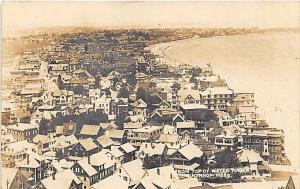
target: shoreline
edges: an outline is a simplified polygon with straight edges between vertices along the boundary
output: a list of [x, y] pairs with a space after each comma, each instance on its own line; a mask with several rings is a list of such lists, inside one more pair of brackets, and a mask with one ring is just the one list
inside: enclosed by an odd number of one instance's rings
[[[282, 107], [278, 105], [279, 111], [277, 111], [277, 105], [271, 96], [268, 98], [262, 98], [262, 96], [266, 94], [264, 90], [255, 90], [255, 88], [247, 90], [245, 86], [246, 90], [241, 90], [236, 88], [236, 83], [232, 84], [235, 80], [239, 80], [243, 83], [243, 74], [237, 75], [226, 73], [225, 74], [226, 70], [221, 69], [228, 65], [219, 65], [218, 63], [212, 64], [213, 70], [214, 68], [214, 73], [221, 76], [221, 78], [225, 79], [229, 87], [233, 89], [238, 92], [244, 92], [246, 91], [255, 93], [255, 98], [256, 104], [260, 107], [258, 112], [262, 111], [264, 115], [267, 114], [266, 119], [268, 123], [271, 123], [270, 127], [274, 127], [276, 128], [283, 129], [285, 133], [286, 138], [285, 145], [286, 149], [288, 148], [292, 148], [291, 145], [295, 143], [295, 139], [297, 141], [297, 136], [295, 136], [295, 132], [300, 133], [294, 130], [287, 127], [295, 127], [294, 125], [289, 125], [286, 127], [282, 124], [279, 128], [278, 125], [273, 125], [277, 120], [276, 116], [280, 116], [285, 117], [290, 114], [297, 114], [298, 110], [297, 111], [298, 107], [291, 107], [282, 105]], [[206, 38], [195, 37], [187, 39], [182, 40], [163, 43], [160, 43], [147, 47], [153, 54], [157, 55], [162, 58], [166, 59], [167, 64], [171, 66], [178, 66], [178, 63], [189, 64], [195, 66], [205, 66], [206, 64], [212, 62], [202, 62], [199, 58], [195, 63], [197, 64], [190, 63], [191, 59], [185, 60], [179, 55], [173, 52], [183, 53], [179, 51], [185, 47], [189, 52], [195, 49], [189, 49], [189, 47], [197, 46], [197, 43], [204, 41], [206, 42], [210, 40], [221, 40], [225, 39], [228, 40], [238, 38], [245, 38], [247, 39], [253, 37], [263, 37], [269, 34], [274, 35], [278, 35], [285, 34], [285, 32], [269, 32], [271, 33], [257, 34], [238, 35], [224, 36], [217, 36]], [[296, 159], [299, 157], [293, 157], [292, 165], [287, 167], [294, 170], [294, 172], [299, 173], [298, 167], [299, 163]], [[289, 159], [296, 152], [289, 149], [287, 155]], [[268, 106], [266, 106], [266, 100], [270, 99], [274, 101], [267, 102]], [[178, 56], [181, 58], [181, 61], [177, 61]], [[228, 78], [228, 74], [233, 77]], [[299, 131], [299, 126], [295, 129]], [[276, 108], [274, 111], [274, 106]], [[247, 80], [244, 81], [247, 83]]]

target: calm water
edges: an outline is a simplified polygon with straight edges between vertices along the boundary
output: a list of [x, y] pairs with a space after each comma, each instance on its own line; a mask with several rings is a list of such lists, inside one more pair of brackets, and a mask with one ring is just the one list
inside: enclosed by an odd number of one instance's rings
[[179, 62], [188, 63], [194, 65], [205, 65], [210, 62], [216, 73], [221, 75], [235, 91], [250, 91], [256, 93], [256, 104], [260, 107], [260, 111], [264, 113], [267, 120], [271, 127], [276, 127], [284, 129], [286, 137], [286, 151], [293, 164], [293, 167], [299, 167], [299, 102], [299, 90], [300, 82], [299, 77], [300, 69], [300, 42], [299, 33], [269, 33], [267, 34], [255, 34], [239, 36], [227, 36], [208, 38], [203, 39], [199, 38], [190, 40], [157, 45], [153, 49], [161, 54]]

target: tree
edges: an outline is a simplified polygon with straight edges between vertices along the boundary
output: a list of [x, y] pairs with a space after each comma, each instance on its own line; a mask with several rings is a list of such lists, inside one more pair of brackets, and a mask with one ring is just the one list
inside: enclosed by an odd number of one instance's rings
[[84, 45], [85, 52], [88, 52], [88, 45], [86, 45], [88, 44]]
[[216, 163], [215, 167], [218, 168], [232, 168], [241, 167], [241, 164], [236, 156], [236, 154], [232, 151], [229, 149], [227, 149], [220, 152], [215, 153], [215, 159]]
[[50, 127], [54, 127], [58, 125], [63, 125], [63, 124], [68, 122], [73, 121], [76, 123], [76, 131], [80, 131], [83, 125], [86, 124], [97, 125], [100, 123], [107, 122], [108, 120], [108, 116], [104, 113], [101, 111], [97, 112], [91, 111], [93, 112], [84, 112], [77, 116], [78, 115], [73, 115], [59, 116], [51, 120], [49, 124]]
[[39, 124], [39, 133], [42, 134], [47, 134], [49, 130], [49, 125], [50, 121], [46, 119], [42, 118]]
[[108, 116], [104, 113], [101, 111], [96, 111], [98, 112], [91, 111], [93, 112], [85, 113], [87, 112], [80, 114], [80, 118], [81, 117], [83, 121], [84, 119], [84, 124], [98, 125], [100, 123], [107, 122], [108, 120]]
[[57, 112], [56, 115], [56, 117], [63, 117], [63, 116], [62, 112]]
[[129, 96], [129, 92], [127, 88], [126, 87], [122, 87], [121, 89], [120, 87], [120, 90], [117, 96], [119, 98], [128, 98]]
[[136, 98], [139, 99], [141, 98], [143, 100], [147, 103], [149, 102], [150, 96], [149, 92], [148, 92], [143, 88], [138, 88], [136, 95]]
[[172, 90], [177, 93], [177, 91], [179, 91], [181, 87], [179, 83], [174, 83], [171, 87]]
[[96, 89], [100, 87], [100, 81], [101, 77], [100, 76], [96, 76], [95, 78], [95, 82], [94, 87]]
[[143, 167], [147, 169], [150, 169], [162, 166], [161, 163], [161, 162], [159, 157], [154, 155], [152, 156], [150, 156], [147, 154], [144, 159], [143, 163]]
[[61, 76], [62, 75], [58, 75], [57, 80], [57, 85], [60, 91], [63, 87], [63, 82]]
[[81, 85], [77, 85], [74, 89], [74, 93], [77, 94], [82, 94], [83, 95], [85, 90], [83, 86]]
[[136, 73], [135, 68], [132, 66], [128, 68], [128, 73], [129, 73], [127, 77], [127, 81], [130, 86], [135, 86], [137, 84], [137, 80], [135, 75]]

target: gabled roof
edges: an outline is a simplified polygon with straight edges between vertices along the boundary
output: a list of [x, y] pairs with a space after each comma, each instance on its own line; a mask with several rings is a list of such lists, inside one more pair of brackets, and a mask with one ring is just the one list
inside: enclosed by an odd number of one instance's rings
[[159, 142], [164, 143], [177, 143], [175, 142], [179, 141], [179, 136], [176, 134], [161, 134], [159, 138]]
[[178, 91], [179, 101], [183, 101], [190, 96], [191, 97], [195, 100], [199, 100], [197, 101], [201, 100], [200, 95], [200, 94], [199, 90], [180, 90]]
[[124, 123], [124, 129], [134, 129], [141, 128], [142, 127], [142, 123], [138, 122], [126, 122], [128, 123]]
[[182, 109], [187, 110], [202, 109], [208, 109], [207, 106], [200, 104], [184, 104], [180, 105]]
[[2, 183], [1, 185], [2, 187], [1, 186], [2, 189], [11, 188], [11, 183], [12, 185], [13, 181], [17, 174], [18, 170], [17, 168], [10, 168], [2, 167], [2, 168], [1, 172], [6, 174], [1, 174], [1, 179]]
[[173, 121], [175, 121], [177, 119], [182, 119], [180, 120], [184, 121], [184, 116], [183, 116], [178, 113], [177, 115], [173, 117]]
[[55, 147], [59, 146], [63, 147], [67, 147], [71, 145], [73, 145], [77, 143], [78, 143], [78, 139], [74, 136], [76, 135], [72, 135], [66, 136], [62, 135], [60, 136], [55, 138]]
[[115, 130], [111, 130], [108, 135], [110, 138], [119, 138], [120, 139], [124, 137], [125, 131], [123, 130], [119, 130], [113, 129]]
[[107, 154], [107, 151], [109, 150], [103, 150], [101, 151], [96, 153], [90, 156], [90, 162], [92, 166], [99, 166], [104, 165], [104, 169], [105, 167], [109, 167], [113, 165], [114, 165], [115, 161], [110, 158]]
[[143, 188], [147, 189], [151, 189], [164, 188], [162, 189], [171, 188], [175, 188], [170, 186], [173, 184], [171, 180], [170, 179], [166, 179], [162, 177], [157, 176], [151, 177], [147, 176], [143, 178], [139, 181], [139, 183], [134, 186], [133, 189]]
[[7, 127], [7, 129], [19, 131], [24, 131], [32, 129], [38, 129], [39, 127], [39, 125], [38, 124], [22, 123], [18, 123], [14, 125], [12, 125]]
[[113, 149], [107, 153], [110, 153], [113, 157], [118, 158], [124, 155], [123, 152], [121, 152], [118, 148], [114, 148], [116, 149]]
[[240, 130], [239, 126], [235, 125], [231, 125], [229, 126], [228, 126], [225, 128], [224, 129], [221, 133], [222, 134], [217, 135], [216, 137], [230, 138], [234, 138], [238, 136], [240, 132]]
[[115, 174], [111, 176], [99, 181], [99, 182], [91, 186], [90, 189], [110, 189], [114, 188], [119, 189], [128, 189], [128, 183], [122, 179], [122, 178]]
[[25, 151], [25, 148], [30, 149], [36, 149], [37, 146], [35, 144], [31, 143], [30, 143], [26, 140], [22, 140], [24, 141], [20, 141], [7, 144], [7, 145], [6, 149], [12, 151], [17, 152], [21, 151]]
[[126, 152], [127, 153], [128, 153], [132, 152], [136, 150], [130, 143], [124, 143], [126, 144], [122, 144], [119, 148], [120, 148]]
[[82, 183], [78, 177], [69, 169], [68, 169], [64, 171], [55, 175], [55, 180], [53, 180], [51, 176], [44, 179], [41, 182], [46, 189], [57, 189], [59, 188], [66, 189], [70, 188], [71, 184], [74, 182], [77, 184], [82, 184]]
[[240, 162], [255, 163], [262, 162], [263, 160], [259, 153], [251, 149], [244, 149], [242, 150], [238, 152], [237, 151], [237, 156]]
[[108, 129], [110, 127], [114, 129], [117, 129], [118, 128], [116, 124], [111, 122], [109, 123], [100, 123], [99, 126], [103, 129]]
[[97, 136], [101, 128], [99, 125], [83, 125], [83, 126], [80, 132], [80, 135], [86, 135]]
[[138, 108], [147, 108], [147, 103], [143, 100], [141, 98], [139, 99], [138, 100], [134, 102], [134, 106]]
[[195, 122], [193, 121], [187, 121], [183, 122], [176, 122], [176, 127], [179, 128], [185, 129], [186, 128], [195, 128], [196, 126]]
[[189, 160], [192, 160], [194, 158], [200, 158], [203, 154], [203, 153], [196, 145], [192, 144], [188, 144], [178, 150], [178, 152], [180, 152], [183, 156]]
[[88, 139], [80, 140], [79, 142], [86, 150], [87, 151], [93, 150], [93, 149], [97, 148], [97, 146], [94, 142], [92, 138], [86, 138]]
[[208, 88], [200, 94], [205, 96], [209, 95], [213, 95], [226, 94], [233, 94], [233, 90], [228, 88], [229, 87], [215, 87], [211, 88]]
[[138, 181], [146, 175], [146, 171], [143, 168], [143, 163], [140, 159], [136, 159], [136, 160], [131, 161], [121, 165], [121, 167], [127, 174], [133, 182], [134, 183], [138, 182]]
[[163, 128], [163, 126], [149, 125], [136, 129], [133, 129], [132, 132], [147, 133], [149, 133], [157, 131]]
[[16, 167], [29, 168], [36, 168], [40, 167], [40, 165], [38, 161], [34, 158], [30, 156], [21, 161], [16, 163]]
[[88, 162], [88, 158], [84, 158], [86, 159], [79, 160], [77, 163], [87, 174], [90, 178], [92, 176], [96, 174], [97, 174], [97, 172], [94, 167], [91, 166]]
[[108, 147], [109, 146], [113, 145], [113, 141], [108, 136], [104, 135], [103, 135], [99, 137], [98, 136], [97, 140], [100, 145], [104, 148]]
[[149, 143], [143, 142], [145, 143], [142, 143], [139, 150], [139, 154], [142, 153], [146, 154], [150, 156], [157, 155], [162, 155], [165, 149], [166, 148], [167, 148], [166, 144], [158, 143]]
[[[149, 177], [153, 177], [155, 178], [157, 176], [164, 178], [175, 180], [179, 179], [178, 175], [173, 166], [169, 165], [170, 166], [166, 166], [154, 168], [147, 170], [148, 174]], [[171, 177], [173, 178], [170, 178]]]
[[37, 135], [32, 139], [33, 143], [38, 143], [40, 141], [43, 143], [49, 143], [51, 138], [49, 137], [51, 136], [41, 135], [39, 134]]
[[65, 169], [71, 168], [74, 163], [73, 162], [69, 162], [64, 159], [58, 161], [57, 160], [53, 160], [51, 164], [55, 169], [56, 167], [57, 172], [61, 172]]

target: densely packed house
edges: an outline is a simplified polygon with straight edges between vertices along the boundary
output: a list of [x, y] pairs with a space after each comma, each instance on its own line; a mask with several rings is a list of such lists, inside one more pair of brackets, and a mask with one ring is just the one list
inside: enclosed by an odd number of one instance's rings
[[[194, 178], [189, 174], [180, 174], [188, 171], [204, 169], [208, 167], [215, 168], [228, 167], [242, 169], [239, 179], [269, 177], [271, 171], [270, 164], [289, 164], [284, 148], [284, 134], [282, 130], [272, 128], [256, 110], [253, 93], [239, 93], [230, 88], [223, 79], [214, 73], [210, 65], [201, 68], [183, 64], [177, 67], [170, 65], [167, 60], [144, 49], [146, 41], [142, 35], [129, 33], [108, 33], [74, 34], [67, 34], [37, 51], [27, 52], [21, 56], [15, 70], [11, 74], [10, 91], [2, 105], [1, 155], [4, 174], [2, 188], [67, 188], [71, 189], [124, 188], [144, 189], [161, 188], [167, 189], [184, 188], [215, 188], [204, 183], [208, 180]], [[220, 153], [236, 163], [229, 164], [218, 158]]]

